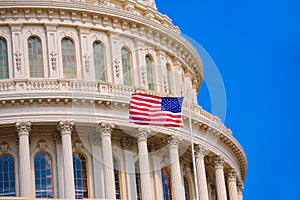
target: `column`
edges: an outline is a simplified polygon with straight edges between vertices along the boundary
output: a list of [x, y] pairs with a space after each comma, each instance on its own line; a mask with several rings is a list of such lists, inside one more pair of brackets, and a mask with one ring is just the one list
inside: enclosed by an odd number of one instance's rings
[[19, 138], [19, 168], [20, 188], [20, 196], [29, 198], [32, 197], [31, 176], [30, 158], [29, 141], [29, 134], [31, 130], [31, 122], [17, 122], [16, 125], [16, 130], [18, 134]]
[[242, 192], [244, 188], [244, 185], [242, 180], [238, 180], [237, 183], [238, 198], [239, 200], [243, 200], [243, 196]]
[[199, 196], [200, 200], [209, 200], [207, 183], [206, 176], [206, 172], [205, 167], [204, 158], [207, 152], [207, 150], [201, 145], [197, 144], [196, 146], [195, 144], [195, 157], [197, 176], [198, 182], [198, 186]]
[[100, 129], [99, 131], [101, 135], [102, 143], [103, 162], [104, 174], [105, 194], [105, 198], [108, 199], [115, 199], [116, 197], [115, 184], [114, 172], [113, 159], [111, 136], [114, 126], [113, 124], [102, 122], [104, 123], [100, 123]]
[[153, 200], [151, 186], [150, 171], [148, 154], [147, 139], [150, 135], [150, 131], [145, 129], [138, 129], [136, 135], [138, 143], [139, 164], [140, 169], [141, 185], [142, 199], [145, 200]]
[[172, 189], [174, 196], [174, 200], [181, 200], [185, 199], [185, 197], [183, 189], [182, 177], [180, 168], [179, 155], [178, 150], [180, 141], [181, 141], [177, 136], [173, 135], [169, 137], [167, 141], [169, 145], [168, 148], [169, 148], [170, 158], [171, 177]]
[[226, 189], [224, 174], [224, 158], [221, 156], [216, 156], [213, 158], [213, 162], [215, 169], [215, 174], [216, 184], [217, 194], [218, 200], [227, 200]]
[[71, 134], [74, 124], [73, 122], [65, 121], [60, 121], [57, 128], [60, 133], [61, 133], [62, 141], [63, 162], [64, 176], [64, 198], [69, 199], [75, 199], [75, 194], [74, 177], [73, 160], [72, 151]]
[[92, 155], [93, 162], [94, 182], [95, 198], [97, 198], [101, 199], [105, 197], [105, 193], [103, 177], [103, 167], [102, 162], [103, 164], [102, 157], [101, 138], [101, 137], [99, 133], [93, 133], [95, 134], [91, 134], [89, 138], [90, 139]]
[[227, 169], [226, 172], [227, 183], [228, 187], [229, 197], [230, 200], [238, 200], [237, 186], [236, 181], [237, 183], [237, 174], [236, 170], [231, 168], [232, 169]]

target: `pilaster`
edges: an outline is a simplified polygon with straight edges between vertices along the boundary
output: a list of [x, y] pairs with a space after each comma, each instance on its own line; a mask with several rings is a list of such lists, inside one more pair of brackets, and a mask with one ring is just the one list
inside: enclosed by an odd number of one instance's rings
[[10, 24], [10, 26], [12, 37], [12, 51], [13, 55], [14, 75], [15, 78], [25, 78], [26, 76], [26, 70], [24, 64], [24, 57], [23, 46], [24, 40], [23, 42], [22, 34], [23, 24]]

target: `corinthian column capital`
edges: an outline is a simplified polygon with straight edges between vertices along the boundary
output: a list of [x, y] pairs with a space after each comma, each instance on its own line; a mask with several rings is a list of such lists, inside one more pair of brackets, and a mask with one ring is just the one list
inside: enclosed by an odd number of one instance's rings
[[176, 135], [173, 134], [167, 138], [167, 143], [169, 144], [169, 148], [174, 148], [175, 146], [177, 149], [181, 141], [181, 138], [180, 138]]
[[115, 128], [114, 124], [105, 122], [103, 122], [99, 124], [100, 126], [99, 133], [100, 131], [101, 137], [109, 136], [110, 137], [112, 133], [114, 126]]
[[143, 141], [147, 141], [147, 137], [148, 139], [151, 135], [151, 131], [147, 129], [143, 128], [138, 128], [135, 135], [137, 138], [138, 142]]
[[60, 121], [57, 126], [57, 130], [61, 133], [61, 135], [67, 134], [71, 134], [72, 131], [74, 126], [74, 122], [70, 121]]
[[212, 158], [214, 159], [212, 161], [216, 169], [218, 168], [222, 168], [223, 170], [225, 162], [224, 159], [224, 157], [220, 155], [218, 155]]
[[29, 135], [29, 134], [31, 130], [31, 122], [16, 122], [15, 127], [16, 125], [16, 130], [19, 136], [22, 135]]
[[203, 145], [199, 144], [195, 144], [194, 147], [195, 145], [195, 155], [196, 157], [200, 157], [204, 158], [207, 153], [209, 152]]
[[232, 168], [228, 169], [226, 169], [226, 176], [228, 181], [236, 181], [237, 179], [237, 173], [236, 169]]

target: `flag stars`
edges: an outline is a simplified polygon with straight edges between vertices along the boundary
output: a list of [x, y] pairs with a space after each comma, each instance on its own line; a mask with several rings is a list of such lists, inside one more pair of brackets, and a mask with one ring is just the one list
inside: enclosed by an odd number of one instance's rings
[[181, 111], [182, 104], [183, 100], [183, 97], [179, 97], [181, 98], [162, 98], [162, 103], [161, 110], [164, 111], [169, 111], [175, 113], [180, 113]]

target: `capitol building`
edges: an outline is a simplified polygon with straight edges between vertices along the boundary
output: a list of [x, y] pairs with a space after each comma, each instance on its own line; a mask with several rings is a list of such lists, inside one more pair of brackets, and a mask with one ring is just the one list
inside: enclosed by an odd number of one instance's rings
[[[0, 0], [0, 199], [108, 199], [143, 200], [243, 200], [243, 186], [247, 171], [247, 160], [245, 152], [230, 130], [215, 116], [202, 109], [197, 103], [197, 97], [203, 78], [203, 66], [200, 55], [190, 42], [182, 36], [179, 28], [173, 25], [171, 19], [157, 10], [155, 0]], [[131, 95], [137, 93], [163, 97], [184, 97], [182, 112], [183, 128], [140, 125], [129, 122], [129, 110]]]

